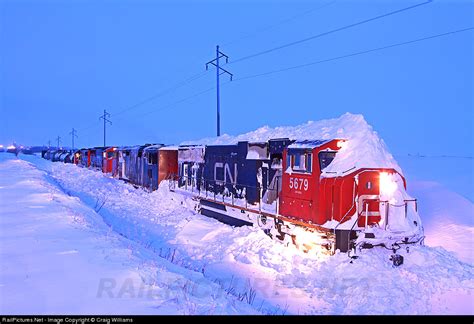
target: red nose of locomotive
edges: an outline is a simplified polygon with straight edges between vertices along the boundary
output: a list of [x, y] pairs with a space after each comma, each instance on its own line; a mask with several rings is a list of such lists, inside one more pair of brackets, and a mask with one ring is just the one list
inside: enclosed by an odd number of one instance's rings
[[317, 228], [335, 233], [336, 237], [340, 236], [355, 241], [354, 232], [365, 232], [361, 237], [368, 238], [365, 243], [371, 239], [370, 244], [385, 244], [387, 238], [393, 241], [408, 241], [411, 236], [416, 240], [422, 235], [421, 222], [417, 213], [416, 200], [411, 198], [406, 192], [406, 185], [404, 177], [396, 170], [392, 168], [354, 168], [347, 170], [332, 171], [337, 169], [338, 165], [327, 168], [338, 154], [344, 154], [341, 149], [345, 146], [345, 141], [337, 140], [329, 141], [311, 141], [296, 142], [288, 147], [284, 155], [284, 162], [280, 210], [281, 215], [307, 224], [316, 225]]
[[357, 222], [358, 227], [367, 227], [375, 224], [382, 225], [387, 223], [386, 215], [387, 207], [391, 204], [395, 204], [396, 200], [396, 193], [401, 189], [406, 190], [406, 185], [405, 180], [395, 169], [362, 169], [351, 175], [354, 179], [356, 184], [357, 206], [358, 217]]

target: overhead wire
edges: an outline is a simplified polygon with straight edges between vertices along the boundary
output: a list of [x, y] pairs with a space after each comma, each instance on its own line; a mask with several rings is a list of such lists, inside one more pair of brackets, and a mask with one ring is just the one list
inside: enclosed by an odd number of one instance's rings
[[351, 57], [357, 56], [387, 49], [406, 45], [424, 41], [436, 38], [442, 37], [459, 33], [469, 31], [474, 29], [474, 27], [470, 27], [461, 29], [438, 34], [428, 36], [412, 40], [396, 43], [384, 46], [361, 51], [320, 60], [297, 65], [270, 71], [266, 72], [259, 73], [238, 78], [234, 79], [235, 82], [269, 75], [288, 71], [328, 62], [339, 60]]
[[161, 91], [149, 97], [123, 109], [111, 115], [116, 116], [117, 116], [135, 108], [136, 108], [152, 101], [169, 93], [190, 83], [202, 77], [206, 74], [206, 71], [203, 71], [175, 84], [175, 85], [171, 87]]
[[230, 61], [229, 64], [234, 64], [240, 62], [266, 54], [309, 41], [315, 39], [348, 29], [390, 16], [413, 9], [430, 3], [434, 0], [427, 0], [427, 1], [406, 7], [383, 14], [354, 23], [311, 36], [275, 47], [265, 50]]
[[253, 32], [248, 33], [245, 35], [225, 43], [221, 44], [221, 46], [228, 46], [234, 44], [243, 40], [254, 36], [258, 34], [272, 30], [284, 24], [286, 24], [298, 18], [300, 18], [314, 12], [334, 4], [338, 0], [332, 0], [314, 8], [305, 11], [284, 19], [274, 24], [264, 27]]
[[[239, 58], [228, 63], [233, 64], [299, 44], [321, 37], [354, 27], [403, 12], [431, 3], [434, 0], [427, 0], [427, 1], [396, 10], [341, 27], [309, 37], [295, 41], [272, 48]], [[365, 54], [390, 48], [409, 44], [447, 35], [474, 29], [471, 27], [460, 30], [453, 31], [404, 42], [389, 45], [353, 53], [293, 66], [266, 72], [236, 78], [235, 81], [240, 81], [301, 68], [323, 63], [342, 59]], [[173, 86], [157, 93], [134, 104], [124, 108], [111, 115], [114, 117], [153, 101], [206, 75], [206, 70], [177, 83]], [[179, 100], [171, 103], [140, 114], [142, 116], [167, 109], [194, 98], [214, 90], [216, 87], [214, 86]], [[254, 34], [271, 29], [305, 15], [333, 4], [337, 0], [333, 0], [323, 5], [293, 16], [256, 32]], [[99, 126], [96, 122], [84, 128], [77, 129], [83, 131]], [[245, 38], [251, 37], [253, 35], [248, 35], [224, 44], [230, 44]], [[223, 85], [230, 83], [226, 81]]]

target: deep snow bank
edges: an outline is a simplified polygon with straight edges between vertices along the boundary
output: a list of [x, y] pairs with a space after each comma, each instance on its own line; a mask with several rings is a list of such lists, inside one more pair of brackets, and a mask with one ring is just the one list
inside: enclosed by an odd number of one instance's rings
[[401, 173], [401, 169], [393, 157], [389, 152], [384, 142], [366, 121], [362, 115], [347, 113], [338, 118], [316, 121], [310, 121], [305, 124], [295, 126], [277, 127], [273, 128], [266, 126], [260, 128], [254, 131], [236, 136], [231, 136], [226, 134], [219, 137], [207, 138], [199, 140], [183, 142], [182, 144], [190, 144], [213, 145], [235, 144], [240, 141], [260, 142], [276, 138], [286, 138], [302, 140], [309, 140], [320, 139], [324, 140], [333, 139], [344, 139], [348, 140], [346, 144], [339, 152], [334, 160], [324, 171], [323, 176], [332, 177], [341, 172], [345, 171], [354, 167], [359, 168], [365, 167], [374, 168], [393, 168]]
[[381, 248], [364, 251], [353, 263], [344, 253], [326, 258], [310, 255], [270, 240], [262, 231], [251, 227], [234, 228], [193, 212], [191, 200], [184, 196], [170, 192], [163, 186], [157, 191], [151, 194], [114, 179], [108, 178], [101, 173], [60, 163], [53, 163], [33, 157], [24, 157], [49, 173], [72, 195], [94, 208], [98, 202], [105, 202], [99, 212], [112, 230], [154, 252], [172, 251], [175, 266], [195, 270], [206, 278], [219, 283], [222, 288], [249, 295], [255, 293], [255, 301], [252, 305], [256, 310], [271, 313], [279, 309], [289, 314], [473, 314], [474, 269], [472, 265], [461, 261], [445, 249], [426, 246], [413, 246], [409, 252], [402, 250], [398, 252], [405, 256], [405, 262], [400, 268], [393, 268], [389, 258], [391, 251]]
[[111, 230], [93, 207], [85, 205], [81, 200], [64, 192], [61, 186], [45, 172], [28, 162], [18, 159], [12, 154], [0, 153], [0, 314], [196, 314], [259, 314], [256, 310], [246, 303], [229, 294], [212, 281], [205, 279], [202, 274], [177, 266], [140, 245], [121, 236]]

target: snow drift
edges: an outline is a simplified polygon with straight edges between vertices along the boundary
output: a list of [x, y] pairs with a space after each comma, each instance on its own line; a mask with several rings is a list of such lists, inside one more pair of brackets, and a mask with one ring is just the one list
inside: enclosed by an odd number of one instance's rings
[[235, 144], [240, 141], [261, 142], [277, 138], [286, 138], [302, 140], [312, 140], [319, 139], [323, 140], [336, 139], [346, 139], [347, 141], [336, 156], [332, 163], [325, 169], [322, 176], [327, 177], [333, 177], [338, 175], [343, 172], [352, 168], [392, 168], [402, 174], [402, 170], [388, 150], [383, 141], [366, 121], [362, 115], [357, 114], [346, 113], [338, 118], [316, 121], [310, 121], [304, 124], [297, 126], [289, 126], [272, 128], [267, 126], [262, 127], [254, 131], [235, 136], [225, 134], [219, 137], [215, 137], [192, 141], [188, 141], [181, 143], [184, 145], [199, 144], [197, 145], [222, 145]]
[[472, 314], [472, 292], [474, 288], [474, 266], [458, 259], [450, 252], [441, 247], [413, 246], [409, 251], [398, 250], [405, 258], [405, 264], [394, 269], [388, 258], [392, 252], [383, 248], [367, 249], [353, 262], [343, 253], [328, 257], [311, 255], [273, 241], [259, 229], [250, 227], [234, 228], [196, 213], [190, 207], [194, 204], [190, 198], [170, 191], [163, 185], [151, 194], [98, 172], [62, 163], [54, 163], [35, 157], [24, 157], [36, 167], [52, 176], [68, 195], [80, 198], [81, 202], [93, 208], [100, 202], [105, 202], [98, 212], [111, 231], [137, 244], [156, 257], [163, 257], [163, 251], [171, 251], [173, 263], [178, 267], [193, 269], [196, 273], [217, 284], [228, 293], [236, 294], [242, 298], [253, 296], [246, 301], [259, 313], [271, 314]]

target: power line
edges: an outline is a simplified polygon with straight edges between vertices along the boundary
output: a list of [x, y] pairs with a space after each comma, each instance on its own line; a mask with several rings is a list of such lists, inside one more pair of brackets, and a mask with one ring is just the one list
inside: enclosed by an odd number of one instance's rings
[[427, 40], [450, 35], [463, 32], [469, 31], [474, 29], [474, 27], [470, 27], [462, 29], [448, 32], [429, 36], [408, 41], [393, 44], [385, 46], [362, 51], [352, 53], [335, 57], [307, 63], [275, 70], [252, 75], [242, 77], [235, 80], [235, 81], [239, 81], [278, 73], [301, 68], [319, 64], [342, 59], [361, 55], [369, 53], [383, 50], [415, 43]]
[[220, 75], [223, 74], [228, 74], [230, 77], [231, 82], [233, 78], [233, 74], [228, 71], [220, 66], [220, 60], [221, 58], [225, 58], [227, 64], [229, 58], [226, 54], [222, 53], [219, 49], [219, 45], [217, 45], [216, 48], [216, 58], [206, 63], [206, 70], [208, 70], [208, 65], [212, 65], [216, 67], [216, 78], [217, 110], [217, 136], [220, 136], [220, 90], [219, 86], [220, 80]]
[[[246, 56], [231, 62], [231, 64], [269, 53], [277, 50], [291, 46], [330, 34], [350, 28], [389, 16], [421, 6], [433, 2], [429, 0], [424, 2], [394, 11], [368, 19], [313, 36], [300, 40], [286, 44], [264, 51], [252, 55]], [[180, 82], [175, 85], [141, 101], [131, 106], [125, 108], [113, 115], [116, 116], [125, 113], [125, 112], [147, 103], [172, 91], [204, 76], [206, 72], [202, 72]], [[382, 48], [374, 49], [325, 60], [282, 69], [245, 77], [236, 80], [242, 80], [284, 71], [334, 60], [340, 59], [351, 56], [360, 55], [368, 52], [375, 51], [391, 47], [403, 45], [404, 44], [395, 44]], [[185, 98], [169, 105], [163, 107], [163, 109], [174, 106], [179, 103], [190, 99], [196, 96], [210, 91], [214, 89], [214, 87]], [[269, 27], [270, 29], [284, 23], [292, 20], [296, 17], [301, 16], [318, 9], [319, 9], [323, 6], [316, 8], [295, 16]], [[91, 125], [81, 130], [85, 130], [97, 126], [96, 124], [91, 124]], [[104, 119], [104, 146], [105, 144], [105, 125], [106, 121]], [[335, 2], [335, 0], [324, 5], [327, 6]], [[420, 41], [420, 40], [411, 41], [411, 42]], [[153, 112], [158, 110], [153, 110]]]
[[182, 81], [177, 83], [173, 86], [164, 90], [161, 91], [156, 94], [149, 97], [137, 103], [127, 107], [113, 114], [115, 116], [114, 117], [145, 104], [165, 95], [194, 81], [206, 75], [206, 72], [202, 72], [197, 74], [196, 74]]
[[72, 150], [74, 150], [74, 142], [75, 138], [79, 137], [77, 135], [77, 129], [76, 131], [73, 127], [72, 130], [69, 134], [71, 135], [72, 139]]
[[[206, 75], [206, 72], [201, 72], [190, 77], [182, 81], [177, 83], [173, 86], [157, 93], [136, 103], [121, 110], [113, 114], [114, 117], [122, 114], [128, 111], [143, 105], [152, 101], [169, 93], [190, 83]], [[337, 0], [334, 0], [312, 9], [283, 20], [273, 25], [266, 27], [262, 30], [255, 32], [257, 33], [275, 28], [279, 25], [287, 23], [295, 19], [308, 14], [312, 12], [333, 4]], [[95, 124], [90, 124], [90, 125], [80, 130], [83, 131], [98, 126]], [[247, 36], [241, 38], [236, 41], [240, 41], [242, 39], [247, 38], [251, 36], [247, 35]], [[234, 41], [229, 42], [225, 44], [233, 43]]]
[[61, 141], [61, 137], [59, 136], [56, 138], [57, 142], [57, 148], [59, 151]]
[[104, 136], [103, 141], [104, 139], [104, 148], [106, 145], [106, 125], [108, 122], [111, 126], [112, 124], [112, 122], [106, 118], [111, 116], [110, 115], [104, 108], [104, 114], [98, 118], [100, 119], [98, 120], [103, 119], [104, 123], [103, 122], [104, 131], [103, 129]]
[[257, 34], [268, 31], [274, 29], [279, 26], [290, 22], [296, 19], [307, 15], [315, 11], [322, 9], [335, 3], [338, 0], [333, 0], [314, 8], [310, 9], [306, 11], [299, 13], [288, 18], [282, 20], [276, 23], [262, 28], [255, 31], [256, 32], [249, 33], [226, 43], [222, 44], [222, 46], [228, 46], [228, 45], [236, 43], [256, 35]]
[[[206, 75], [205, 71], [196, 74], [175, 84], [175, 85], [169, 88], [163, 90], [145, 99], [123, 109], [113, 114], [114, 117], [122, 114], [128, 111], [143, 105], [152, 101], [169, 93], [194, 81]], [[84, 127], [79, 129], [79, 131], [83, 132], [90, 129], [99, 126], [94, 122]]]
[[269, 49], [250, 55], [242, 57], [230, 62], [232, 64], [253, 58], [259, 56], [266, 54], [292, 46], [306, 42], [311, 40], [325, 36], [360, 25], [377, 20], [393, 15], [406, 11], [431, 3], [434, 0], [427, 0], [427, 1], [407, 7], [393, 11], [380, 15], [367, 19], [338, 28], [325, 32], [302, 39], [285, 44]]
[[[122, 114], [128, 111], [143, 105], [152, 101], [169, 93], [194, 81], [206, 75], [205, 71], [194, 75], [182, 81], [177, 83], [173, 86], [169, 88], [163, 90], [158, 93], [147, 98], [137, 103], [127, 107], [113, 114], [114, 117]], [[94, 122], [84, 127], [79, 129], [79, 131], [83, 132], [90, 129], [99, 126]]]
[[[209, 92], [217, 88], [214, 86], [201, 91], [189, 96], [169, 104], [146, 112], [139, 114], [143, 116], [170, 108], [175, 106], [181, 103], [189, 100]], [[224, 83], [222, 84], [224, 85], [228, 83], [228, 82]]]

